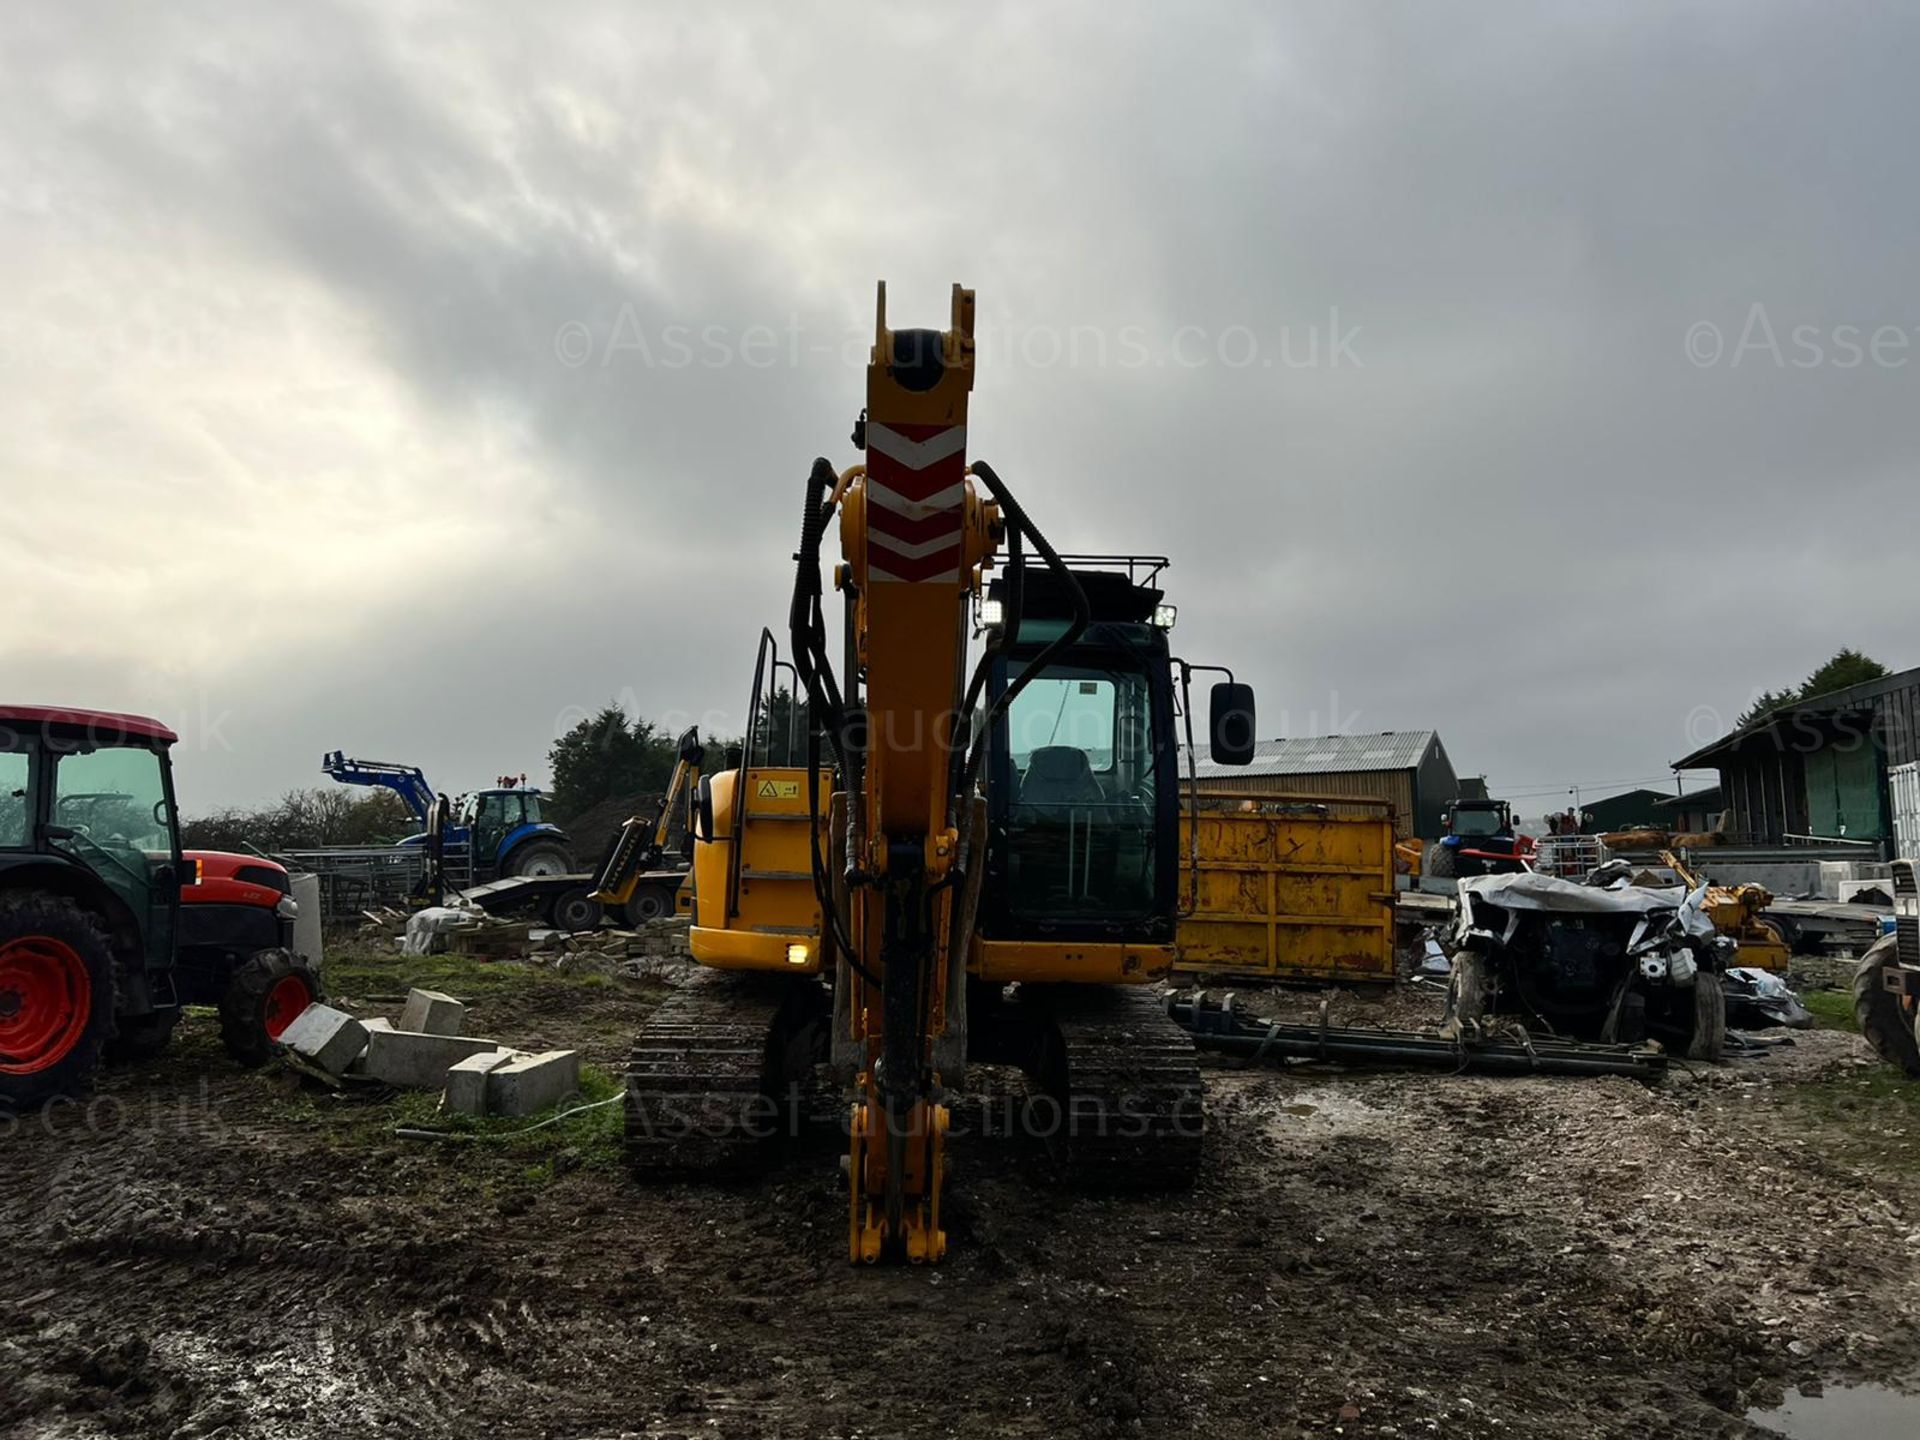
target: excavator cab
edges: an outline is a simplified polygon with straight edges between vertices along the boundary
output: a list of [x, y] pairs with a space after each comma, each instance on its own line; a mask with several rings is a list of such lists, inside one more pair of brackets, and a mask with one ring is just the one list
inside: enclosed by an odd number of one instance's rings
[[[986, 938], [1171, 942], [1177, 889], [1178, 762], [1174, 697], [1165, 623], [1171, 612], [1150, 580], [1166, 562], [1156, 557], [1068, 557], [1093, 612], [1087, 627], [1070, 647], [1027, 681], [990, 737], [988, 870], [980, 929]], [[1002, 615], [1016, 582], [1025, 593], [1015, 642], [995, 658], [987, 689], [988, 702], [997, 701], [1069, 623], [1065, 601], [1044, 571], [992, 581], [986, 612]]]

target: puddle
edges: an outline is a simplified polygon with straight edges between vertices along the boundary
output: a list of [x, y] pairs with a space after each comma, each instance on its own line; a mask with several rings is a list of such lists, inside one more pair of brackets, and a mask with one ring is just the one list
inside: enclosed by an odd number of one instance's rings
[[1301, 1117], [1306, 1117], [1318, 1113], [1320, 1107], [1306, 1103], [1290, 1103], [1280, 1107], [1284, 1113]]
[[1821, 1395], [1809, 1397], [1793, 1391], [1783, 1406], [1777, 1410], [1749, 1412], [1747, 1421], [1771, 1433], [1793, 1440], [1911, 1440], [1920, 1433], [1920, 1396], [1902, 1394], [1879, 1386], [1835, 1386], [1827, 1387]]

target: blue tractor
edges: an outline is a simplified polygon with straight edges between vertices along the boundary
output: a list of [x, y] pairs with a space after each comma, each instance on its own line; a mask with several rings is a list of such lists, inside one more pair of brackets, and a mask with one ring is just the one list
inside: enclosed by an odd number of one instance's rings
[[1449, 891], [1456, 879], [1483, 875], [1517, 873], [1530, 868], [1534, 845], [1530, 837], [1517, 834], [1511, 807], [1507, 801], [1491, 799], [1460, 799], [1445, 812], [1446, 834], [1424, 849], [1422, 860], [1423, 879], [1447, 881]]
[[[482, 884], [503, 878], [564, 876], [574, 871], [568, 835], [542, 818], [542, 792], [505, 776], [498, 787], [470, 792], [454, 805], [445, 835], [445, 865], [456, 884]], [[403, 846], [425, 846], [429, 840], [425, 828], [437, 795], [418, 767], [355, 759], [335, 750], [323, 756], [323, 772], [340, 783], [387, 788], [400, 796], [423, 831], [398, 842]]]

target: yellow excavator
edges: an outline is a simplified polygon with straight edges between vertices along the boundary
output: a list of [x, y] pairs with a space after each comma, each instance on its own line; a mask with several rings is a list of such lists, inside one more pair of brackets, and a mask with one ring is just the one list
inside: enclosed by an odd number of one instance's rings
[[[1062, 557], [989, 465], [966, 458], [968, 404], [974, 376], [973, 293], [956, 285], [947, 330], [889, 329], [883, 283], [856, 444], [866, 461], [843, 470], [817, 459], [806, 482], [786, 659], [763, 631], [742, 765], [702, 779], [694, 809], [692, 954], [707, 970], [664, 1002], [637, 1037], [628, 1077], [626, 1147], [642, 1174], [751, 1173], [821, 1063], [847, 1092], [848, 1254], [853, 1261], [937, 1261], [947, 1244], [940, 1214], [949, 1100], [973, 1059], [1024, 1066], [1045, 1105], [1026, 1107], [1071, 1182], [1100, 1189], [1188, 1185], [1200, 1161], [1204, 1094], [1191, 1040], [1143, 985], [1171, 971], [1178, 903], [1181, 719], [1192, 781], [1192, 671], [1169, 653], [1160, 557]], [[756, 765], [768, 676], [789, 666], [808, 708], [806, 765]], [[1210, 753], [1225, 764], [1252, 758], [1254, 697], [1229, 675], [1211, 692]], [[831, 582], [844, 599], [838, 673], [830, 650], [821, 549], [837, 518], [840, 554]], [[969, 628], [983, 640], [969, 675]]]

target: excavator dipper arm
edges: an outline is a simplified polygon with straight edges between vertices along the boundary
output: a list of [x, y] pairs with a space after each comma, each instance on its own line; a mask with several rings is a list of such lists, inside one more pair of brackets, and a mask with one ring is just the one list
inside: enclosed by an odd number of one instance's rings
[[[844, 908], [834, 905], [834, 876], [816, 875], [847, 994], [842, 1005], [860, 1067], [850, 1121], [850, 1256], [868, 1262], [890, 1253], [929, 1262], [945, 1252], [939, 1205], [946, 1114], [933, 1061], [935, 1039], [953, 1026], [949, 946], [957, 917], [961, 804], [954, 788], [956, 752], [964, 748], [965, 657], [969, 603], [1000, 538], [999, 508], [979, 496], [967, 475], [966, 428], [973, 359], [973, 293], [955, 285], [948, 330], [889, 330], [881, 285], [864, 420], [856, 431], [867, 462], [837, 478], [823, 461], [810, 476], [791, 623], [796, 667], [843, 780], [845, 832], [833, 848], [842, 856]], [[848, 660], [844, 686], [835, 681], [827, 652], [818, 551], [826, 524], [838, 510], [842, 555], [835, 578], [848, 603]]]

